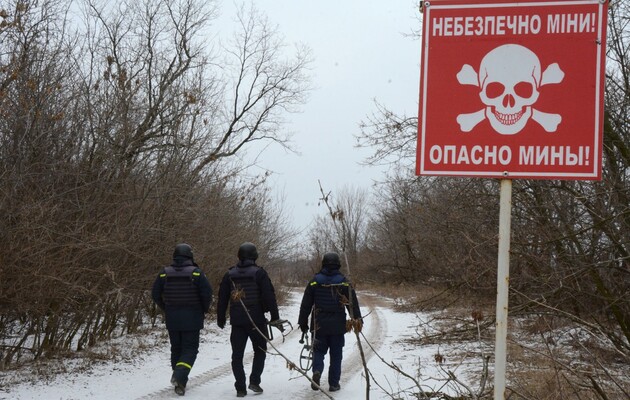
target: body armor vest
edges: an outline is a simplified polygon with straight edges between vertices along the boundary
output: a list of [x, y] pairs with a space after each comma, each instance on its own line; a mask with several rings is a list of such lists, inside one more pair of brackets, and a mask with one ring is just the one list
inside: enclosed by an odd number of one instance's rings
[[344, 277], [341, 275], [328, 276], [323, 274], [317, 274], [315, 277], [314, 297], [314, 302], [318, 310], [324, 312], [334, 312], [345, 313], [344, 306], [342, 302], [342, 295], [347, 298], [348, 295], [347, 284], [344, 285]]
[[187, 266], [176, 267], [170, 266], [165, 268], [166, 282], [164, 287], [163, 296], [165, 304], [171, 306], [182, 306], [198, 304], [201, 302], [200, 301], [197, 288], [193, 281], [193, 273], [196, 267], [192, 265], [185, 265]]
[[[259, 288], [256, 281], [256, 274], [259, 268], [258, 266], [253, 265], [245, 267], [234, 267], [229, 270], [229, 275], [230, 279], [233, 284], [232, 291], [236, 290], [241, 292], [239, 298], [244, 302], [245, 306], [249, 306], [259, 304], [261, 296]], [[230, 304], [240, 304], [239, 300], [232, 299]]]

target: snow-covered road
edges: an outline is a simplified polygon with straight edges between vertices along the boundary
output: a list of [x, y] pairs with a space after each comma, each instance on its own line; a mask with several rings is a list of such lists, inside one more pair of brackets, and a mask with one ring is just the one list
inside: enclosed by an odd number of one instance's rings
[[[23, 383], [6, 387], [0, 393], [0, 399], [143, 399], [169, 399], [182, 398], [175, 394], [169, 383], [170, 375], [168, 340], [165, 335], [144, 337], [142, 340], [159, 340], [159, 347], [152, 343], [144, 343], [151, 348], [130, 361], [102, 364], [81, 372], [72, 371], [59, 375], [47, 382]], [[432, 358], [438, 349], [430, 346], [420, 348], [404, 343], [404, 339], [414, 336], [418, 322], [415, 314], [396, 312], [390, 307], [391, 303], [377, 295], [359, 293], [359, 299], [365, 319], [364, 337], [382, 358], [399, 366], [412, 375], [426, 377], [440, 375]], [[230, 364], [229, 325], [222, 331], [213, 322], [204, 332], [198, 358], [193, 368], [184, 399], [220, 399], [235, 398], [236, 394]], [[310, 382], [298, 372], [287, 368], [287, 361], [282, 357], [274, 354], [270, 346], [261, 385], [265, 393], [257, 394], [249, 392], [247, 398], [286, 400], [309, 399], [326, 399], [325, 394], [310, 389]], [[346, 399], [366, 399], [366, 385], [360, 355], [354, 334], [347, 334], [342, 368], [341, 391], [334, 393], [334, 397]], [[282, 353], [298, 365], [302, 345], [299, 341], [301, 335], [296, 325], [302, 291], [297, 290], [291, 293], [288, 303], [281, 311], [281, 317], [292, 322], [295, 328], [284, 340], [277, 334], [272, 343]], [[370, 372], [380, 385], [387, 388], [387, 392], [397, 393], [400, 399], [412, 398], [404, 393], [405, 388], [413, 386], [411, 382], [383, 363], [374, 353], [367, 344], [362, 342]], [[391, 399], [392, 397], [372, 382], [369, 399]], [[245, 361], [246, 374], [251, 365], [251, 343]], [[322, 387], [327, 390], [326, 371], [322, 378]], [[429, 381], [422, 382], [430, 385]]]

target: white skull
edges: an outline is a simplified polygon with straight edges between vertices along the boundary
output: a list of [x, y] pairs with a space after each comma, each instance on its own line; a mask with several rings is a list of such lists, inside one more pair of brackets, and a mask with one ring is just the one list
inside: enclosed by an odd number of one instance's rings
[[541, 65], [537, 55], [525, 47], [514, 44], [507, 44], [498, 47], [486, 54], [480, 63], [479, 76], [480, 98], [486, 106], [485, 114], [494, 130], [503, 135], [511, 135], [520, 132], [524, 127], [532, 115], [532, 105], [538, 100], [541, 77]]

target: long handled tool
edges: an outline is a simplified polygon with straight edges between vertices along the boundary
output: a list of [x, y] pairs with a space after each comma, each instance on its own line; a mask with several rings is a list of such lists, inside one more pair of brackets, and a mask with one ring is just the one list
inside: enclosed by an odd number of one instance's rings
[[301, 351], [300, 356], [300, 368], [306, 371], [310, 371], [312, 364], [312, 360], [313, 346], [309, 342], [309, 337], [308, 333], [304, 332], [301, 337], [299, 343], [304, 345]]

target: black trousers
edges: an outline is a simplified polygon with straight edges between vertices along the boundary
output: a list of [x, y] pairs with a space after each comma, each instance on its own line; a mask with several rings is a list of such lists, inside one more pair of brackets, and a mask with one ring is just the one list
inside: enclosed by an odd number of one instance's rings
[[[230, 340], [232, 348], [232, 369], [235, 379], [235, 389], [241, 391], [246, 389], [246, 377], [243, 364], [243, 358], [248, 339], [252, 342], [254, 354], [251, 373], [249, 379], [249, 383], [258, 385], [260, 384], [265, 362], [267, 345], [266, 340], [259, 332], [250, 325], [246, 326], [232, 325]], [[258, 325], [258, 329], [268, 337], [268, 331], [267, 324]]]
[[180, 331], [168, 330], [171, 347], [171, 366], [173, 370], [173, 377], [180, 383], [185, 386], [188, 380], [188, 376], [197, 357], [199, 345], [200, 330], [188, 331]]
[[342, 360], [343, 356], [343, 348], [345, 344], [345, 338], [343, 333], [338, 335], [321, 335], [316, 337], [314, 341], [313, 354], [313, 360], [312, 364], [313, 372], [318, 371], [321, 373], [324, 371], [324, 361], [326, 353], [328, 353], [330, 357], [328, 376], [328, 381], [331, 386], [338, 386], [340, 381]]

